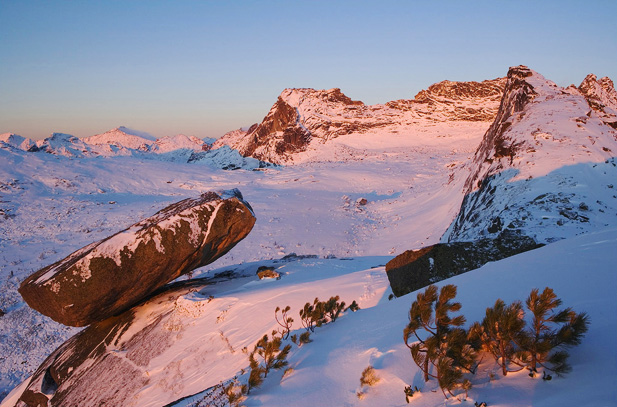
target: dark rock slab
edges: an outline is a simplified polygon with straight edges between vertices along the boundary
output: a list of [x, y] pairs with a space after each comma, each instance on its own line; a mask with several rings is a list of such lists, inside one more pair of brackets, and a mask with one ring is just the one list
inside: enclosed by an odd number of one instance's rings
[[[64, 343], [48, 357], [32, 376], [28, 385], [19, 398], [17, 407], [112, 406], [123, 406], [132, 405], [133, 399], [144, 387], [157, 385], [148, 373], [148, 366], [151, 361], [162, 354], [173, 345], [178, 336], [182, 334], [181, 329], [169, 326], [179, 314], [177, 303], [180, 297], [187, 295], [200, 296], [199, 291], [208, 285], [206, 280], [196, 279], [173, 284], [153, 295], [141, 304], [119, 315], [94, 323]], [[204, 298], [200, 301], [207, 305], [210, 299]]]
[[58, 262], [38, 271], [22, 282], [19, 291], [26, 302], [34, 309], [65, 325], [84, 326], [120, 313], [128, 309], [160, 287], [182, 275], [214, 261], [226, 253], [250, 232], [255, 222], [254, 214], [239, 192], [235, 190], [221, 196], [213, 192], [206, 193], [197, 198], [184, 200], [169, 206], [152, 216], [112, 236], [84, 247]]
[[477, 268], [491, 261], [495, 261], [543, 246], [529, 237], [511, 236], [501, 236], [495, 239], [484, 239], [472, 242], [440, 243], [417, 250], [409, 250], [397, 256], [386, 264], [386, 271], [393, 293], [398, 297], [440, 281]]

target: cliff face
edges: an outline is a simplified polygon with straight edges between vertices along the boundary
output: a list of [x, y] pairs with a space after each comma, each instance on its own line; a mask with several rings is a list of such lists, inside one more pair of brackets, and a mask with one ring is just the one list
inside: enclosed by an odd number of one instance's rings
[[217, 141], [214, 146], [228, 145], [237, 150], [243, 155], [281, 164], [293, 161], [293, 154], [304, 151], [313, 143], [324, 143], [339, 136], [383, 129], [386, 133], [402, 123], [421, 120], [436, 122], [455, 120], [464, 121], [491, 121], [497, 112], [505, 80], [505, 78], [481, 82], [456, 82], [446, 81], [436, 84], [421, 92], [412, 100], [399, 100], [380, 105], [369, 106], [359, 101], [355, 101], [345, 95], [337, 88], [326, 90], [302, 89], [287, 89], [283, 91], [262, 122], [253, 126], [244, 134], [230, 132]]
[[491, 168], [483, 165], [486, 162], [490, 162], [503, 157], [513, 157], [521, 143], [506, 132], [512, 125], [517, 116], [523, 118], [522, 112], [527, 104], [533, 101], [537, 94], [532, 85], [525, 79], [532, 76], [533, 72], [524, 66], [510, 68], [504, 90], [497, 113], [474, 157], [474, 164], [479, 169], [466, 180], [465, 189], [468, 193], [472, 191], [475, 183], [486, 177], [488, 173], [481, 170]]

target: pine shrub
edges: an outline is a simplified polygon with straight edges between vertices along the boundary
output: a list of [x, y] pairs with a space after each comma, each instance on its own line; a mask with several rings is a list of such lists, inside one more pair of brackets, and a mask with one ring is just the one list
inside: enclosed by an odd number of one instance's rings
[[521, 354], [518, 346], [524, 339], [524, 335], [523, 330], [525, 326], [524, 313], [521, 302], [517, 301], [507, 306], [502, 299], [497, 299], [493, 308], [487, 308], [482, 324], [475, 322], [470, 329], [470, 335], [472, 342], [479, 343], [483, 350], [491, 354], [502, 369], [502, 373], [505, 377], [509, 371], [509, 366], [512, 364], [518, 365], [520, 371], [521, 363], [520, 364]]
[[314, 332], [315, 327], [319, 327], [326, 322], [325, 309], [325, 304], [316, 297], [312, 305], [308, 301], [304, 306], [299, 312], [302, 324], [308, 332], [309, 331]]
[[[456, 297], [456, 286], [452, 285], [443, 286], [439, 292], [436, 286], [430, 285], [423, 293], [419, 293], [409, 312], [409, 322], [404, 331], [404, 339], [406, 346], [410, 349], [413, 360], [423, 372], [425, 381], [432, 377], [438, 380], [439, 386], [447, 399], [446, 390], [452, 395], [452, 389], [463, 385], [463, 370], [472, 371], [476, 362], [476, 353], [467, 341], [468, 335], [466, 331], [460, 327], [466, 322], [463, 314], [451, 317], [450, 313], [460, 311], [461, 303], [451, 301]], [[429, 336], [419, 335], [419, 331], [424, 331]], [[409, 342], [412, 338], [417, 339], [413, 344]]]
[[360, 308], [356, 301], [354, 299], [347, 309], [353, 311], [351, 312], [355, 312], [359, 310]]
[[[290, 306], [286, 306], [283, 310], [279, 306], [275, 310], [275, 317], [276, 321], [282, 328], [281, 334], [284, 339], [288, 339], [294, 319], [290, 317], [286, 314], [290, 311]], [[281, 317], [279, 320], [278, 313], [281, 310]]]
[[340, 298], [338, 295], [332, 297], [326, 302], [325, 302], [323, 307], [324, 309], [324, 314], [328, 317], [331, 322], [335, 322], [341, 313], [345, 308], [345, 302], [338, 302]]
[[524, 339], [521, 344], [523, 357], [527, 363], [532, 375], [537, 372], [539, 366], [552, 371], [561, 376], [572, 369], [567, 361], [569, 355], [567, 348], [580, 344], [582, 339], [588, 328], [589, 318], [586, 313], [576, 313], [570, 307], [562, 310], [556, 310], [562, 303], [551, 288], [546, 287], [540, 295], [539, 289], [533, 289], [525, 303], [526, 307], [532, 315], [532, 324], [524, 333]]
[[286, 359], [291, 349], [291, 345], [287, 344], [281, 350], [282, 341], [282, 337], [276, 335], [276, 331], [273, 331], [271, 341], [266, 333], [257, 343], [253, 351], [249, 356], [250, 367], [251, 371], [249, 377], [249, 390], [262, 384], [264, 380], [272, 369], [281, 369], [289, 364]]

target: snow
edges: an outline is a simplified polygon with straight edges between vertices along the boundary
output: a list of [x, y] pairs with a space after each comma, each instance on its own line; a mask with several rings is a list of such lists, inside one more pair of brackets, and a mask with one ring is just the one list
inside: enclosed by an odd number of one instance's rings
[[146, 133], [120, 127], [101, 134], [81, 139], [68, 134], [54, 133], [48, 138], [36, 142], [11, 133], [0, 134], [0, 148], [5, 149], [42, 152], [65, 157], [80, 158], [127, 156], [166, 162], [190, 162], [215, 168], [234, 169], [240, 168], [249, 169], [260, 168], [264, 164], [253, 158], [244, 158], [236, 151], [223, 144], [211, 148], [212, 140], [203, 140], [196, 137], [179, 134], [174, 136], [168, 136], [156, 139]]
[[[206, 377], [191, 375], [196, 366], [182, 364], [184, 394], [229, 379], [249, 366], [246, 355], [236, 350], [253, 344], [261, 336], [256, 332], [268, 332], [276, 327], [273, 316], [275, 307], [290, 305], [294, 317], [303, 303], [318, 295], [322, 300], [338, 293], [348, 303], [357, 298], [361, 309], [355, 313], [348, 311], [334, 323], [318, 328], [311, 336], [312, 342], [299, 348], [294, 345], [288, 360], [294, 371], [281, 380], [281, 372], [269, 375], [262, 387], [252, 391], [245, 403], [246, 407], [266, 405], [271, 406], [360, 405], [356, 395], [362, 370], [371, 364], [381, 379], [374, 387], [369, 387], [361, 403], [368, 406], [405, 405], [403, 389], [406, 385], [418, 386], [421, 391], [412, 398], [412, 405], [432, 406], [453, 405], [472, 406], [475, 401], [494, 406], [613, 405], [617, 392], [615, 387], [617, 351], [612, 347], [617, 319], [612, 298], [617, 285], [617, 277], [611, 270], [617, 257], [613, 249], [617, 243], [617, 229], [611, 229], [563, 241], [498, 262], [490, 263], [479, 269], [437, 284], [455, 284], [458, 288], [457, 300], [463, 304], [462, 312], [470, 323], [483, 317], [484, 309], [500, 298], [507, 302], [525, 299], [532, 288], [552, 287], [565, 304], [579, 312], [586, 311], [591, 317], [590, 329], [581, 345], [571, 350], [572, 373], [545, 383], [540, 377], [530, 378], [526, 372], [511, 373], [506, 377], [500, 376], [498, 367], [487, 359], [472, 380], [474, 386], [465, 402], [455, 399], [445, 402], [434, 382], [424, 383], [402, 340], [402, 332], [407, 322], [407, 312], [417, 293], [388, 301], [389, 290], [384, 268], [378, 265], [387, 259], [366, 257], [349, 260], [306, 259], [277, 266], [283, 273], [282, 280], [238, 282], [207, 289], [199, 295], [213, 295], [215, 299], [209, 305], [219, 312], [179, 311], [192, 316], [186, 318], [184, 335], [174, 350], [161, 355], [157, 362], [163, 365], [204, 354], [208, 335], [214, 339], [219, 331], [235, 351], [223, 350], [214, 360], [200, 360], [199, 369], [210, 372]], [[160, 405], [166, 394], [159, 389], [149, 388], [139, 398], [139, 405]], [[180, 303], [195, 309], [196, 294]], [[197, 396], [181, 402], [177, 406], [191, 406], [201, 397]], [[296, 321], [292, 333], [303, 332]], [[199, 318], [211, 319], [200, 323]]]
[[[532, 141], [535, 122], [543, 127], [534, 135], [544, 149], [532, 158], [535, 165], [516, 164], [526, 178], [516, 182], [504, 174], [508, 193], [499, 196], [504, 207], [538, 197], [560, 185], [588, 207], [589, 221], [563, 228], [564, 240], [506, 259], [442, 282], [455, 284], [468, 324], [479, 319], [498, 297], [506, 301], [524, 300], [532, 288], [552, 287], [565, 305], [590, 314], [591, 326], [581, 345], [571, 350], [572, 373], [545, 383], [522, 372], [490, 380], [495, 366], [485, 359], [467, 400], [445, 400], [433, 381], [424, 384], [401, 337], [415, 293], [391, 300], [384, 264], [396, 254], [439, 242], [460, 209], [470, 161], [489, 123], [432, 121], [414, 117], [391, 128], [374, 128], [362, 134], [341, 135], [326, 142], [314, 143], [293, 158], [293, 165], [260, 169], [258, 160], [244, 158], [227, 146], [200, 153], [197, 160], [154, 160], [129, 148], [121, 143], [97, 146], [59, 134], [46, 141], [56, 154], [28, 153], [22, 148], [0, 148], [0, 308], [7, 313], [0, 318], [0, 398], [15, 389], [0, 406], [12, 406], [19, 386], [58, 345], [79, 331], [56, 323], [25, 306], [17, 291], [18, 283], [31, 273], [66, 257], [75, 250], [121, 231], [170, 204], [209, 191], [239, 189], [258, 217], [252, 233], [230, 252], [212, 264], [194, 271], [194, 277], [211, 276], [231, 270], [244, 277], [221, 282], [177, 298], [165, 326], [171, 333], [183, 329], [172, 345], [143, 368], [153, 380], [134, 397], [135, 406], [160, 406], [227, 381], [249, 366], [246, 353], [261, 336], [275, 328], [274, 308], [290, 305], [296, 333], [302, 333], [297, 312], [305, 302], [337, 295], [348, 304], [356, 300], [362, 308], [318, 329], [311, 337], [313, 342], [293, 349], [288, 359], [294, 371], [283, 379], [281, 371], [270, 374], [262, 387], [251, 392], [246, 406], [314, 406], [327, 405], [406, 406], [403, 390], [406, 384], [422, 388], [411, 400], [411, 406], [473, 406], [475, 401], [493, 406], [616, 405], [617, 357], [614, 342], [617, 315], [615, 311], [617, 223], [616, 170], [602, 146], [614, 136], [592, 115], [583, 129], [569, 119], [585, 108], [579, 95], [562, 93], [536, 99], [528, 115], [512, 128]], [[535, 217], [535, 237], [549, 236], [542, 218], [556, 216], [560, 208], [545, 201], [546, 211], [539, 207], [525, 208]], [[361, 372], [370, 364], [382, 380], [367, 389], [363, 400], [357, 399]], [[255, 273], [259, 266], [274, 266], [283, 278], [258, 281]], [[176, 136], [147, 146], [179, 143], [195, 153], [192, 137]], [[182, 400], [177, 406], [195, 406], [201, 395]], [[553, 93], [553, 87], [540, 81], [535, 88]], [[232, 164], [241, 170], [225, 172], [219, 168]], [[143, 325], [137, 324], [122, 335], [131, 335]], [[120, 129], [127, 136], [142, 137]], [[363, 197], [367, 205], [355, 205]]]

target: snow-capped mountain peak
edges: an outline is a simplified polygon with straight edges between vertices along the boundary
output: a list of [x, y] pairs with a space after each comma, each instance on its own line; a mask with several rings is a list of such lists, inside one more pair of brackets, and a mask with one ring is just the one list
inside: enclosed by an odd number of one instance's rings
[[157, 140], [153, 136], [147, 137], [148, 133], [137, 132], [122, 126], [103, 133], [85, 138], [84, 141], [89, 144], [98, 145], [112, 145], [134, 149], [147, 150], [148, 146], [151, 142]]
[[[561, 88], [537, 73], [524, 66], [511, 67], [499, 111], [476, 152], [471, 165], [471, 173], [465, 183], [465, 198], [458, 216], [442, 240], [449, 241], [470, 240], [498, 235], [506, 231], [520, 233], [544, 242], [571, 236], [592, 227], [604, 225], [617, 209], [617, 202], [610, 190], [613, 186], [609, 179], [617, 177], [613, 159], [617, 146], [617, 131], [605, 123], [593, 107], [593, 103], [580, 92]], [[585, 82], [592, 82], [590, 75]]]
[[13, 148], [26, 151], [35, 146], [35, 142], [28, 138], [23, 137], [13, 133], [4, 133], [0, 135], [0, 145], [2, 144], [11, 148]]
[[446, 81], [433, 85], [426, 90], [419, 93], [414, 100], [399, 100], [380, 105], [369, 106], [360, 101], [355, 101], [342, 93], [340, 89], [318, 90], [308, 88], [290, 89], [284, 90], [261, 123], [251, 128], [244, 134], [240, 132], [228, 133], [217, 141], [217, 145], [227, 144], [244, 155], [275, 163], [291, 163], [298, 158], [299, 153], [342, 136], [353, 134], [365, 134], [373, 132], [384, 133], [398, 133], [405, 130], [400, 126], [416, 124], [420, 122], [429, 123], [452, 121], [491, 121], [496, 114], [505, 79], [501, 78], [482, 82], [458, 82]]

